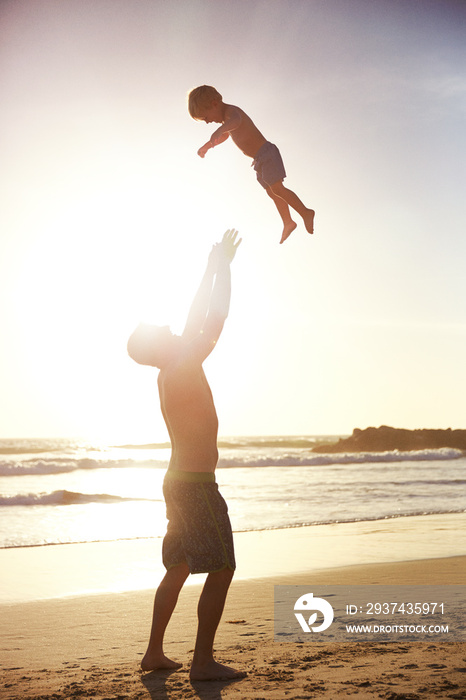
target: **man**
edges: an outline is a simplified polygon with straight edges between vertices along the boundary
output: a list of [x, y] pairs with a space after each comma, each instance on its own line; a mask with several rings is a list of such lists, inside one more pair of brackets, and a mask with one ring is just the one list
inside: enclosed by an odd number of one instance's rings
[[232, 531], [225, 502], [219, 492], [215, 479], [215, 470], [218, 458], [217, 441], [218, 420], [211, 391], [201, 365], [214, 348], [228, 315], [231, 291], [230, 266], [241, 240], [233, 229], [226, 232], [221, 242], [214, 246], [209, 256], [207, 268], [191, 307], [182, 336], [174, 336], [168, 327], [140, 325], [128, 340], [128, 353], [136, 362], [160, 368], [158, 384], [162, 413], [171, 439], [172, 452], [163, 487], [167, 510], [168, 526], [162, 549], [163, 562], [167, 571], [156, 592], [149, 645], [141, 664], [143, 671], [179, 668], [180, 664], [168, 658], [163, 651], [163, 638], [168, 623], [175, 608], [179, 593], [189, 573], [208, 573], [198, 606], [198, 629], [190, 675], [191, 681], [240, 678], [247, 675], [216, 662], [213, 655], [213, 643], [235, 567]]

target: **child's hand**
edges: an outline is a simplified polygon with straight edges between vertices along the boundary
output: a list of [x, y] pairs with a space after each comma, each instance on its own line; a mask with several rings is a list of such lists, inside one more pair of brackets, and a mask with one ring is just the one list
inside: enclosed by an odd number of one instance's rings
[[204, 158], [207, 152], [211, 147], [211, 143], [209, 142], [208, 142], [202, 146], [198, 151], [197, 154], [202, 158]]

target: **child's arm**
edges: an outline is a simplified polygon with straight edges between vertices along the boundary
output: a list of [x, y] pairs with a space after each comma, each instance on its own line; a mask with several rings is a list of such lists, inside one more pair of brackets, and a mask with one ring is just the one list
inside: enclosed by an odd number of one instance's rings
[[204, 158], [206, 154], [210, 149], [226, 140], [229, 136], [228, 132], [222, 135], [224, 136], [218, 138], [213, 142], [213, 134], [210, 140], [201, 147], [197, 152], [200, 157]]
[[206, 154], [208, 150], [224, 142], [229, 137], [230, 132], [238, 128], [242, 121], [241, 111], [234, 107], [229, 107], [227, 111], [225, 121], [212, 135], [209, 141], [198, 150], [198, 155], [203, 158]]

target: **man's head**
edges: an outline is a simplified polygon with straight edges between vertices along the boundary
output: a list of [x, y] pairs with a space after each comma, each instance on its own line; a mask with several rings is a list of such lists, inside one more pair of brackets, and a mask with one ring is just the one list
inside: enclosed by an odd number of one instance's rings
[[135, 361], [140, 364], [161, 368], [165, 366], [173, 356], [175, 337], [168, 326], [158, 326], [141, 323], [134, 331], [128, 340], [127, 349], [129, 356]]
[[[201, 121], [221, 121], [221, 113], [223, 109], [223, 102], [222, 95], [212, 86], [203, 85], [193, 89], [188, 96], [188, 110], [191, 117], [196, 120]], [[206, 115], [212, 117], [206, 120]]]

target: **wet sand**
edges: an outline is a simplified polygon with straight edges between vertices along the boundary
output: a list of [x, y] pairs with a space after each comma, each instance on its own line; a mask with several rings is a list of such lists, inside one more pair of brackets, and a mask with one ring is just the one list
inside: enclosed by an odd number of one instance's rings
[[[180, 671], [142, 674], [138, 667], [147, 643], [153, 597], [153, 590], [138, 590], [6, 603], [0, 606], [1, 633], [0, 656], [1, 671], [0, 698], [136, 698], [184, 700], [191, 697], [206, 700], [234, 699], [282, 699], [355, 697], [394, 700], [425, 698], [466, 698], [466, 644], [441, 641], [336, 644], [311, 641], [299, 644], [273, 641], [273, 601], [275, 584], [299, 585], [466, 584], [466, 557], [453, 555], [454, 543], [461, 554], [464, 517], [427, 516], [374, 522], [348, 540], [348, 526], [333, 526], [333, 537], [319, 542], [327, 551], [328, 566], [310, 564], [303, 572], [303, 561], [315, 561], [308, 554], [319, 547], [314, 528], [302, 528], [259, 533], [245, 533], [239, 548], [242, 574], [233, 582], [217, 637], [216, 650], [219, 661], [248, 672], [247, 678], [230, 684], [218, 681], [191, 684], [188, 676], [196, 629], [196, 607], [201, 585], [186, 586], [180, 596], [179, 605], [166, 633], [166, 653], [184, 664]], [[387, 561], [380, 563], [360, 562], [346, 566], [349, 541], [359, 539], [372, 559], [374, 546]], [[417, 520], [422, 557], [417, 558], [406, 531], [415, 529]], [[436, 542], [443, 532], [448, 555], [428, 557], [430, 537], [432, 553], [438, 550]], [[54, 547], [46, 556], [56, 558], [57, 572], [66, 565], [62, 547]], [[276, 561], [285, 559], [288, 567], [294, 556], [294, 568], [285, 573], [269, 573], [280, 568]], [[244, 546], [254, 562], [247, 578], [246, 555], [241, 554]], [[255, 576], [259, 554], [266, 577]], [[457, 539], [448, 538], [457, 525]], [[85, 568], [85, 544], [81, 564]]]

